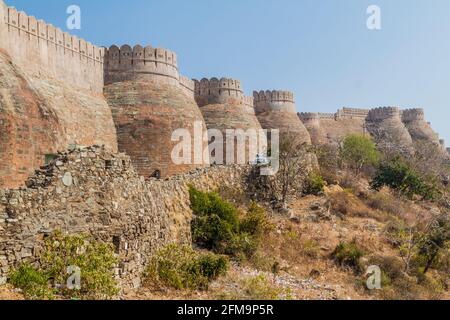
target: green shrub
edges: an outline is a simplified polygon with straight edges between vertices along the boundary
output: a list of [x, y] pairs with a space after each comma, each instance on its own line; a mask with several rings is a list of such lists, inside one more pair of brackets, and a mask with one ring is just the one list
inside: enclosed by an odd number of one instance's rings
[[[26, 264], [21, 266], [10, 275], [10, 281], [13, 285], [30, 292], [31, 298], [50, 298], [52, 292], [59, 296], [64, 298], [85, 299], [106, 299], [114, 297], [118, 292], [115, 279], [114, 268], [117, 262], [112, 246], [95, 241], [89, 241], [85, 236], [64, 236], [59, 232], [57, 232], [45, 240], [44, 249], [38, 258], [40, 265], [40, 270], [36, 270]], [[65, 287], [68, 279], [68, 268], [72, 266], [80, 268], [80, 281], [81, 289], [71, 290]], [[25, 281], [30, 281], [30, 287], [26, 286]], [[55, 290], [49, 290], [49, 285]]]
[[252, 202], [240, 224], [240, 232], [248, 234], [257, 237], [261, 237], [267, 230], [271, 228], [271, 225], [268, 219], [265, 209], [260, 206], [255, 203], [257, 202]]
[[306, 181], [303, 193], [306, 195], [318, 195], [324, 191], [325, 183], [325, 182], [322, 176], [315, 173], [311, 173], [308, 177]]
[[66, 297], [84, 299], [106, 299], [114, 297], [118, 292], [116, 281], [115, 282], [114, 268], [118, 261], [117, 261], [112, 244], [107, 244], [96, 241], [91, 241], [84, 236], [63, 236], [61, 233], [57, 232], [45, 241], [45, 249], [40, 258], [42, 267], [49, 275], [56, 285], [65, 285], [67, 280], [67, 267], [72, 266], [80, 267], [81, 275], [81, 290], [69, 290], [62, 288], [59, 293]]
[[247, 279], [244, 282], [244, 290], [247, 297], [251, 300], [280, 300], [284, 299], [287, 300], [291, 299], [291, 294], [289, 290], [281, 288], [270, 283], [270, 281], [263, 275], [258, 275], [258, 276]]
[[172, 287], [179, 290], [184, 289], [207, 289], [210, 282], [227, 272], [229, 266], [228, 261], [225, 257], [213, 254], [202, 254], [195, 251], [190, 246], [179, 246], [172, 244], [158, 251], [151, 259], [145, 275], [147, 282], [156, 285]]
[[351, 241], [353, 242], [347, 243], [342, 242], [338, 245], [332, 255], [337, 263], [342, 266], [346, 266], [351, 268], [357, 272], [361, 272], [362, 268], [360, 260], [365, 254], [363, 250], [357, 245], [355, 241]]
[[265, 211], [255, 203], [251, 203], [250, 207], [243, 217], [240, 219], [238, 210], [231, 204], [223, 200], [215, 193], [207, 193], [199, 191], [192, 187], [189, 190], [190, 194], [191, 206], [195, 216], [192, 222], [192, 235], [194, 243], [206, 249], [212, 250], [216, 253], [231, 255], [240, 258], [250, 257], [256, 250], [265, 231], [269, 226]]
[[48, 275], [41, 271], [37, 270], [28, 264], [22, 264], [20, 267], [12, 271], [9, 276], [9, 281], [13, 286], [22, 290], [24, 295], [28, 299], [36, 300], [50, 299], [50, 300], [54, 298], [53, 291], [50, 287]]
[[345, 164], [351, 169], [352, 169], [357, 176], [361, 173], [364, 167], [377, 165], [380, 157], [375, 144], [370, 137], [363, 135], [355, 134], [347, 136], [343, 142], [341, 149], [341, 156]]
[[439, 191], [436, 182], [431, 179], [424, 179], [404, 160], [400, 157], [395, 157], [393, 159], [381, 164], [374, 178], [371, 183], [372, 188], [379, 191], [382, 187], [386, 186], [403, 194], [411, 199], [415, 196], [420, 196], [427, 200], [432, 200], [438, 197]]

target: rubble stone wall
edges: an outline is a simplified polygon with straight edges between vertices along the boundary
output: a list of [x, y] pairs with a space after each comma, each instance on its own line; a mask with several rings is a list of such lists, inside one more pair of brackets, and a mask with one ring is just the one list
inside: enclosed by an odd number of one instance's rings
[[44, 238], [57, 230], [61, 231], [65, 234], [85, 234], [101, 241], [114, 244], [120, 262], [115, 273], [124, 288], [138, 287], [141, 282], [141, 276], [149, 258], [156, 249], [168, 243], [191, 243], [190, 230], [191, 214], [188, 190], [189, 183], [204, 191], [216, 190], [220, 186], [229, 186], [235, 188], [243, 188], [244, 178], [247, 167], [214, 167], [198, 170], [166, 180], [154, 180], [146, 181], [136, 173], [129, 157], [123, 154], [114, 154], [101, 147], [90, 147], [61, 153], [51, 164], [38, 170], [35, 175], [28, 179], [26, 188], [11, 190], [0, 190], [0, 283], [5, 281], [11, 268], [23, 262], [37, 263], [36, 258], [41, 250]]

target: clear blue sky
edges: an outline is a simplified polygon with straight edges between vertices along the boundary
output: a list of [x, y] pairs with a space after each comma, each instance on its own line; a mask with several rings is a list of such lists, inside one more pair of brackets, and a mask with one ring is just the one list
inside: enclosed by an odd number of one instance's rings
[[[255, 89], [287, 89], [295, 91], [298, 111], [334, 111], [344, 106], [357, 107], [371, 107], [393, 105], [405, 107], [424, 107], [428, 119], [450, 147], [450, 0], [221, 0], [38, 0], [6, 0], [7, 3], [65, 29], [66, 9], [69, 4], [78, 4], [82, 11], [82, 29], [74, 33], [98, 45], [145, 44], [167, 48], [177, 52], [182, 74], [193, 78], [229, 76], [241, 80], [248, 95]], [[373, 3], [382, 9], [382, 31], [371, 31], [366, 28], [366, 8]]]

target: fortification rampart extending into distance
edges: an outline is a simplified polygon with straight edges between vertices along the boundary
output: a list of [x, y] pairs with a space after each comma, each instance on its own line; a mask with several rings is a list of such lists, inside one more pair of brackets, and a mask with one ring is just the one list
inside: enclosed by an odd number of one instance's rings
[[229, 78], [192, 80], [180, 74], [177, 54], [170, 50], [138, 45], [113, 46], [102, 48], [60, 30], [52, 25], [9, 6], [0, 0], [0, 83], [4, 84], [4, 94], [0, 96], [0, 164], [0, 187], [19, 187], [27, 176], [59, 150], [63, 150], [73, 145], [105, 145], [108, 149], [127, 153], [140, 174], [145, 177], [170, 175], [208, 164], [177, 165], [171, 162], [173, 143], [171, 136], [173, 130], [183, 127], [193, 130], [193, 122], [200, 122], [203, 128], [222, 130], [260, 128], [294, 132], [306, 143], [336, 143], [351, 133], [370, 134], [381, 139], [380, 132], [387, 136], [400, 134], [401, 138], [396, 142], [410, 145], [412, 140], [431, 140], [443, 149], [443, 143], [425, 120], [423, 109], [410, 109], [402, 111], [397, 107], [378, 108], [373, 110], [345, 107], [334, 113], [297, 113], [294, 93], [282, 90], [254, 91], [253, 97], [246, 96], [239, 80]]
[[272, 91], [268, 90], [266, 91], [255, 91], [253, 92], [255, 112], [258, 114], [272, 110], [285, 110], [291, 112], [296, 112], [296, 108], [294, 99], [294, 95], [291, 91], [275, 90]]
[[103, 89], [103, 67], [104, 49], [97, 47], [86, 41], [62, 31], [54, 26], [27, 14], [12, 7], [7, 7], [2, 0], [0, 4], [1, 10], [0, 15], [1, 27], [0, 25], [1, 48], [7, 51], [14, 58], [14, 62], [28, 72], [35, 75], [48, 75], [71, 85], [101, 93]]
[[201, 107], [211, 104], [225, 104], [229, 103], [234, 104], [242, 104], [248, 106], [253, 107], [253, 98], [245, 96], [241, 83], [239, 80], [228, 78], [214, 78], [208, 79], [204, 78], [201, 80], [194, 80], [194, 91], [197, 104]]

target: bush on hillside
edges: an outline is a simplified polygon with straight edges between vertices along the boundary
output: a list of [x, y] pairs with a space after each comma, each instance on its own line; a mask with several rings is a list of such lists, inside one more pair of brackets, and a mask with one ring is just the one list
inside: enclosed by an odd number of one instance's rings
[[[118, 292], [114, 272], [114, 268], [117, 262], [112, 246], [101, 242], [90, 240], [83, 236], [64, 236], [61, 232], [57, 232], [45, 240], [45, 245], [43, 251], [38, 258], [40, 269], [35, 269], [25, 263], [16, 270], [11, 273], [9, 280], [12, 284], [24, 290], [29, 297], [38, 299], [51, 298], [53, 293], [64, 298], [85, 299], [106, 299], [114, 297]], [[80, 282], [81, 288], [70, 289], [66, 286], [69, 275], [67, 270], [71, 267], [77, 267], [80, 271]], [[29, 281], [29, 285], [25, 284]]]
[[264, 232], [269, 226], [265, 211], [254, 203], [251, 204], [245, 215], [241, 218], [241, 214], [236, 207], [220, 198], [216, 193], [207, 193], [199, 191], [192, 187], [189, 188], [190, 195], [191, 207], [195, 216], [192, 222], [192, 235], [194, 243], [206, 249], [212, 250], [216, 253], [231, 255], [237, 257], [249, 257], [256, 251], [260, 240]]
[[381, 164], [376, 174], [371, 183], [372, 189], [379, 190], [386, 186], [396, 191], [397, 191], [411, 199], [415, 196], [420, 196], [427, 200], [433, 200], [439, 196], [439, 190], [435, 181], [430, 179], [426, 180], [419, 175], [407, 162], [400, 157], [396, 157], [391, 160], [389, 160]]
[[363, 250], [357, 245], [356, 241], [353, 241], [349, 243], [342, 242], [338, 245], [332, 254], [332, 256], [339, 265], [352, 268], [355, 272], [361, 272], [362, 268], [360, 260], [365, 254]]
[[375, 144], [370, 137], [364, 135], [352, 134], [345, 138], [342, 144], [340, 153], [343, 161], [357, 176], [361, 174], [364, 168], [370, 166], [374, 166], [378, 163], [380, 156], [378, 152]]
[[190, 246], [179, 246], [172, 244], [161, 249], [151, 258], [145, 274], [145, 277], [148, 284], [170, 287], [177, 289], [207, 290], [210, 282], [225, 274], [229, 267], [228, 261], [226, 257], [209, 253], [201, 253], [194, 251]]

